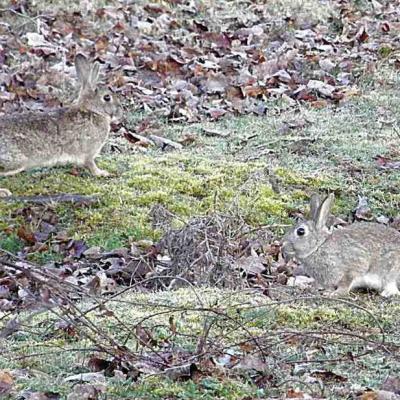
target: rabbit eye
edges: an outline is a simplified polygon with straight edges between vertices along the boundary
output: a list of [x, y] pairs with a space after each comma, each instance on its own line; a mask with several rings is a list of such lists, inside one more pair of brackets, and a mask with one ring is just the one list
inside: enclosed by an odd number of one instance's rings
[[107, 94], [103, 96], [104, 101], [109, 102], [111, 101], [111, 96], [108, 94]]
[[303, 227], [298, 227], [300, 228], [297, 228], [296, 232], [298, 236], [304, 236], [306, 231], [305, 230]]

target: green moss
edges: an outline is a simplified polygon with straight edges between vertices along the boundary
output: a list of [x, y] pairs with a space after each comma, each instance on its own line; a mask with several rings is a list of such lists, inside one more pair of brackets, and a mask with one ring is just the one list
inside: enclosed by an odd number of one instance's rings
[[292, 328], [317, 328], [323, 326], [327, 328], [330, 326], [335, 325], [344, 326], [349, 329], [356, 329], [361, 327], [365, 328], [376, 324], [376, 320], [370, 314], [363, 312], [356, 308], [343, 307], [331, 307], [328, 305], [316, 307], [302, 306], [297, 305], [295, 306], [285, 306], [279, 307], [276, 311], [276, 323], [280, 326], [289, 326]]
[[293, 171], [290, 171], [287, 169], [280, 167], [275, 170], [275, 174], [282, 179], [283, 182], [288, 185], [305, 185], [308, 181], [303, 177]]
[[[66, 229], [72, 237], [85, 239], [89, 245], [99, 245], [107, 248], [123, 245], [128, 237], [157, 239], [160, 233], [151, 227], [149, 213], [154, 204], [162, 204], [183, 219], [199, 214], [205, 214], [212, 211], [224, 211], [237, 200], [244, 214], [248, 216], [250, 221], [266, 219], [270, 216], [280, 217], [284, 215], [285, 203], [279, 200], [268, 186], [254, 183], [257, 199], [254, 205], [254, 190], [241, 190], [241, 186], [246, 183], [251, 173], [261, 168], [259, 163], [228, 162], [220, 160], [209, 160], [191, 155], [168, 155], [156, 158], [148, 156], [121, 157], [115, 160], [108, 159], [103, 160], [104, 168], [115, 172], [114, 177], [108, 179], [92, 177], [83, 170], [80, 176], [71, 176], [65, 168], [28, 172], [4, 179], [4, 186], [10, 189], [14, 194], [28, 196], [41, 194], [72, 193], [98, 197], [99, 202], [88, 206], [77, 206], [69, 204], [59, 204], [54, 208], [62, 227]], [[3, 216], [2, 223], [3, 228], [16, 221], [11, 215], [22, 206], [18, 203], [0, 202], [0, 210]], [[8, 242], [14, 242], [9, 237]]]
[[328, 187], [333, 187], [336, 185], [332, 179], [320, 174], [305, 176], [299, 173], [292, 170], [286, 168], [280, 167], [275, 170], [275, 174], [282, 179], [283, 183], [287, 185], [295, 185], [306, 186], [321, 190]]
[[381, 57], [384, 58], [388, 57], [393, 53], [393, 49], [390, 44], [382, 44], [379, 49], [378, 52]]
[[178, 382], [158, 377], [151, 377], [139, 383], [133, 384], [129, 382], [123, 383], [116, 381], [113, 386], [112, 382], [107, 393], [112, 399], [117, 398], [126, 398], [130, 396], [136, 399], [156, 400], [171, 399], [183, 399], [192, 400], [199, 399], [212, 400], [217, 399], [238, 400], [248, 396], [254, 398], [258, 398], [262, 395], [263, 391], [258, 389], [255, 385], [251, 385], [232, 380], [226, 377], [222, 381], [215, 378], [204, 378], [197, 382], [190, 380], [186, 382]]
[[9, 235], [3, 234], [5, 233], [0, 233], [0, 248], [15, 254], [23, 248], [23, 242], [19, 239], [17, 235], [13, 233]]
[[240, 203], [239, 203], [246, 218], [251, 224], [258, 225], [282, 219], [287, 212], [287, 202], [283, 197], [276, 194], [271, 187], [264, 184], [260, 184], [251, 191], [251, 196], [246, 194], [240, 196]]

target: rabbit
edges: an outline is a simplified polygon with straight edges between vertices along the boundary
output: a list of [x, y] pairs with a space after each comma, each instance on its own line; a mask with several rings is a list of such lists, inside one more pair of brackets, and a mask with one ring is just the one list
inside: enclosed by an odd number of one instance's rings
[[388, 297], [400, 294], [398, 285], [400, 281], [400, 233], [394, 229], [374, 222], [357, 222], [341, 228], [328, 227], [327, 222], [334, 199], [334, 195], [330, 194], [321, 202], [319, 196], [313, 195], [310, 202], [311, 220], [301, 221], [286, 233], [282, 240], [282, 254], [286, 260], [294, 257], [302, 263], [306, 274], [313, 278], [317, 284], [330, 290], [334, 289], [332, 296], [345, 295], [354, 289], [372, 289], [378, 292], [381, 296]]
[[[76, 102], [70, 106], [45, 112], [29, 112], [0, 117], [0, 177], [12, 175], [36, 167], [49, 167], [70, 163], [88, 168], [91, 173], [96, 176], [109, 176], [108, 172], [98, 168], [95, 162], [95, 158], [100, 152], [108, 137], [110, 129], [110, 122], [112, 118], [120, 118], [122, 113], [118, 102], [111, 93], [104, 89], [99, 88], [99, 77], [100, 67], [99, 63], [90, 63], [84, 55], [78, 54], [75, 58], [75, 67], [80, 86], [79, 96]], [[0, 188], [0, 196], [7, 196], [11, 194], [7, 189]]]

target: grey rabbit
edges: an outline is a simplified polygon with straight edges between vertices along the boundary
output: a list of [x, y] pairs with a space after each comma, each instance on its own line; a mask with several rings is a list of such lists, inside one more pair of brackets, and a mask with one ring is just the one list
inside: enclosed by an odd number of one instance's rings
[[[113, 117], [120, 118], [122, 113], [119, 103], [109, 91], [99, 87], [99, 80], [100, 66], [98, 62], [90, 63], [84, 55], [78, 54], [75, 58], [75, 67], [80, 86], [80, 92], [77, 100], [72, 106], [51, 110], [47, 112], [28, 112], [0, 117], [0, 177], [13, 175], [28, 169], [39, 167], [49, 167], [70, 163], [88, 168], [94, 176], [109, 176], [108, 172], [98, 168], [94, 160], [100, 152], [108, 137], [110, 129], [110, 122]], [[9, 190], [0, 188], [0, 195], [10, 195]]]
[[321, 201], [318, 195], [312, 195], [310, 203], [311, 219], [300, 222], [286, 233], [282, 240], [282, 252], [286, 260], [294, 257], [301, 262], [307, 275], [315, 279], [316, 283], [324, 288], [335, 289], [332, 295], [339, 295], [348, 294], [351, 290], [359, 288], [368, 288], [378, 291], [382, 296], [387, 297], [400, 294], [398, 285], [400, 281], [400, 234], [397, 230], [378, 223], [368, 222], [357, 222], [341, 228], [328, 227], [327, 222], [334, 199], [334, 195], [330, 194]]

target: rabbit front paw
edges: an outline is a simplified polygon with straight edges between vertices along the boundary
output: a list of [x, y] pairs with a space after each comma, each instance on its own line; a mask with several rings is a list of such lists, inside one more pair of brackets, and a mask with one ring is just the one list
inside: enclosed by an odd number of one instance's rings
[[108, 171], [103, 170], [97, 167], [96, 162], [95, 164], [94, 160], [89, 160], [85, 165], [94, 176], [103, 177], [107, 177], [111, 175]]

